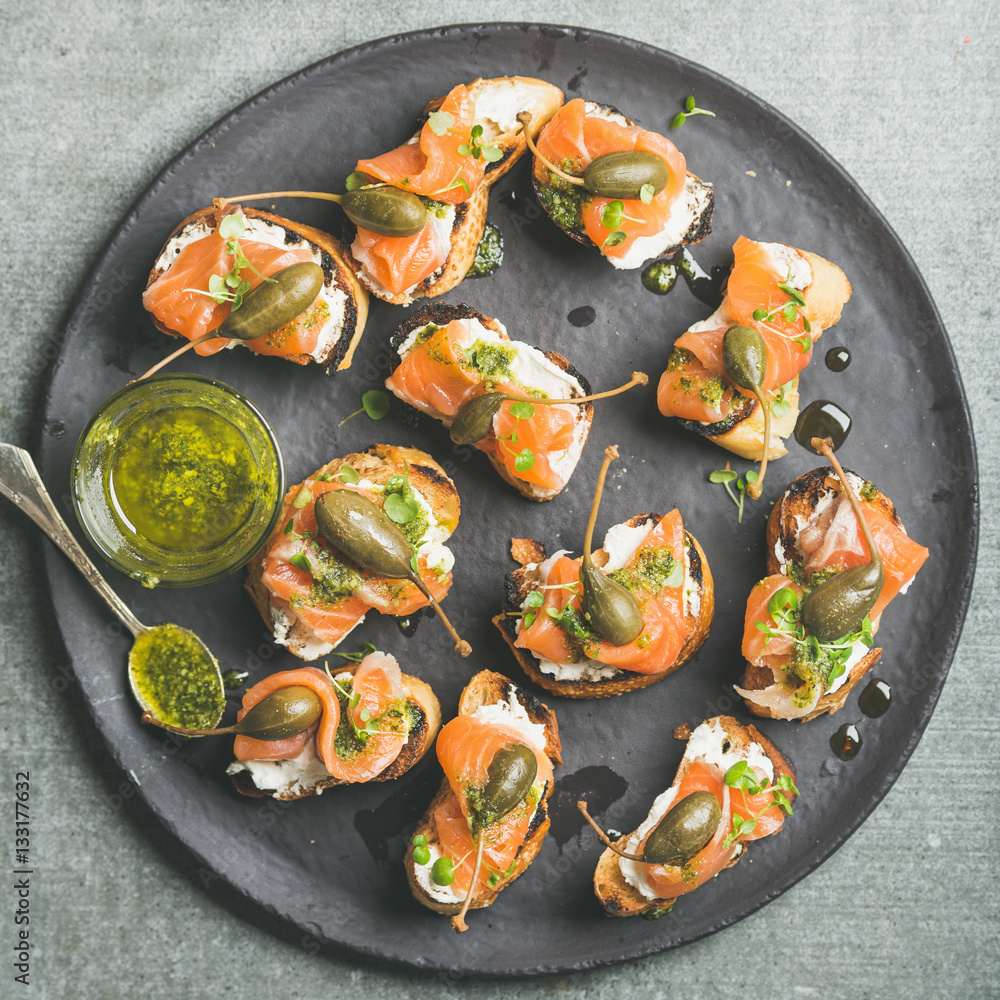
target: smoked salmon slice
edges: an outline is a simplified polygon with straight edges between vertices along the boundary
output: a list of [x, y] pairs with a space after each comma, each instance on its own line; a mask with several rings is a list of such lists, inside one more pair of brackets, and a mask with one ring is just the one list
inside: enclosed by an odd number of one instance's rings
[[[583, 231], [606, 257], [625, 258], [639, 237], [658, 235], [662, 231], [676, 202], [684, 190], [687, 176], [685, 158], [668, 138], [635, 125], [609, 119], [598, 113], [588, 113], [587, 101], [577, 97], [564, 105], [544, 128], [537, 143], [539, 152], [566, 172], [579, 177], [596, 157], [612, 152], [635, 151], [652, 153], [665, 161], [669, 170], [669, 178], [665, 187], [654, 195], [648, 204], [638, 199], [612, 199], [589, 195], [581, 189], [576, 193], [582, 196], [580, 215]], [[623, 202], [623, 217], [619, 225], [611, 229], [601, 220], [606, 208], [615, 200]], [[534, 162], [534, 177], [540, 185], [560, 183], [537, 157]], [[625, 238], [616, 244], [607, 239], [614, 230], [623, 233]]]
[[586, 629], [579, 584], [582, 557], [574, 560], [563, 555], [554, 563], [543, 586], [544, 601], [531, 623], [519, 630], [514, 646], [529, 650], [540, 658], [557, 663], [576, 663], [585, 658], [621, 669], [643, 674], [659, 673], [673, 665], [685, 642], [685, 614], [683, 594], [683, 572], [675, 584], [653, 587], [650, 576], [644, 572], [650, 560], [662, 566], [668, 556], [684, 570], [684, 530], [680, 512], [675, 509], [663, 517], [632, 553], [622, 569], [620, 582], [629, 588], [642, 606], [644, 628], [637, 640], [622, 646], [615, 646], [590, 633], [583, 638], [573, 635], [559, 624], [568, 608], [576, 612], [576, 621]]
[[[409, 349], [400, 363], [386, 381], [386, 387], [404, 401], [450, 426], [461, 409], [475, 397], [493, 391], [507, 392], [518, 395], [536, 395], [538, 390], [513, 378], [507, 365], [498, 365], [495, 372], [489, 366], [477, 367], [476, 350], [479, 341], [468, 318], [450, 320]], [[581, 407], [573, 404], [532, 404], [533, 414], [527, 419], [515, 415], [517, 404], [506, 400], [493, 418], [491, 431], [474, 446], [485, 453], [513, 479], [556, 493], [566, 484], [565, 460], [578, 443]], [[502, 338], [496, 341], [484, 342], [486, 350], [513, 353], [527, 347]], [[565, 399], [573, 394], [572, 383], [567, 383]], [[531, 462], [526, 464], [522, 455], [530, 452]]]
[[728, 279], [724, 301], [712, 318], [681, 335], [675, 342], [670, 365], [661, 378], [656, 399], [662, 414], [705, 423], [717, 423], [729, 415], [735, 392], [752, 399], [753, 393], [735, 386], [726, 376], [722, 354], [722, 341], [727, 327], [736, 324], [748, 325], [759, 333], [767, 347], [768, 363], [761, 389], [778, 399], [781, 387], [787, 387], [811, 361], [813, 345], [824, 330], [837, 323], [852, 288], [840, 268], [816, 255], [787, 246], [753, 241], [741, 235], [733, 246], [734, 264]]
[[[553, 775], [552, 764], [543, 749], [528, 743], [522, 733], [501, 723], [484, 721], [472, 715], [459, 715], [442, 728], [437, 740], [437, 755], [453, 793], [435, 810], [434, 816], [442, 852], [455, 862], [455, 889], [463, 894], [468, 891], [472, 876], [477, 845], [470, 828], [472, 813], [469, 803], [470, 792], [481, 791], [487, 782], [489, 768], [498, 752], [511, 745], [526, 745], [534, 752], [538, 767], [536, 782], [551, 782]], [[477, 888], [488, 885], [492, 876], [494, 882], [506, 872], [525, 841], [536, 806], [535, 800], [529, 795], [510, 812], [496, 821], [482, 827], [480, 834], [484, 843], [484, 862], [480, 870]]]
[[[407, 615], [430, 604], [425, 595], [409, 580], [389, 579], [358, 568], [332, 549], [319, 532], [315, 515], [315, 503], [326, 492], [344, 489], [361, 494], [381, 508], [384, 502], [383, 493], [356, 485], [307, 478], [299, 487], [292, 508], [292, 513], [264, 556], [262, 582], [270, 594], [272, 603], [309, 626], [318, 638], [335, 646], [373, 609], [385, 614]], [[450, 572], [442, 573], [429, 563], [426, 550], [416, 555], [420, 576], [437, 601], [443, 599], [449, 591], [452, 577]]]
[[[242, 719], [248, 710], [278, 689], [298, 685], [306, 686], [318, 695], [323, 706], [319, 721], [302, 734], [279, 741], [265, 741], [236, 735], [233, 752], [239, 761], [292, 759], [300, 755], [309, 741], [315, 739], [316, 754], [331, 775], [345, 782], [365, 782], [377, 777], [398, 757], [406, 740], [405, 696], [400, 668], [394, 657], [377, 651], [362, 659], [351, 681], [334, 683], [325, 672], [311, 667], [277, 673], [266, 678], [246, 692], [238, 718]], [[350, 725], [355, 739], [341, 737], [338, 750], [338, 730]]]
[[[211, 218], [212, 232], [202, 238], [186, 244], [167, 269], [143, 293], [143, 306], [164, 326], [191, 341], [219, 327], [232, 310], [229, 302], [217, 303], [208, 293], [210, 277], [228, 275], [235, 259], [226, 252], [227, 241], [217, 233], [223, 213], [217, 210]], [[310, 354], [316, 347], [318, 329], [322, 327], [322, 309], [318, 299], [307, 313], [269, 336], [246, 342], [247, 346], [259, 353], [278, 355], [303, 353]], [[292, 245], [280, 248], [264, 243], [242, 238], [238, 242], [246, 259], [265, 277], [294, 264], [313, 260], [313, 253], [307, 247]], [[202, 356], [214, 355], [234, 342], [226, 338], [208, 340], [193, 349]], [[264, 279], [248, 267], [238, 273], [255, 289]]]

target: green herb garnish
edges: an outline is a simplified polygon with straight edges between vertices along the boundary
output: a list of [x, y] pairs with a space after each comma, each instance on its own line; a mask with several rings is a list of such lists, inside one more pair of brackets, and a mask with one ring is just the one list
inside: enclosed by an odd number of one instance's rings
[[[716, 484], [722, 483], [738, 510], [738, 523], [742, 523], [745, 497], [748, 486], [758, 481], [758, 473], [752, 470], [748, 471], [744, 477], [739, 477], [735, 471], [731, 470], [728, 462], [724, 470], [716, 470], [710, 473], [709, 481]], [[730, 486], [735, 480], [739, 496], [734, 493]]]
[[696, 107], [694, 95], [689, 95], [684, 102], [684, 111], [677, 113], [671, 121], [670, 128], [675, 129], [684, 124], [688, 117], [699, 115], [706, 115], [712, 117], [716, 117], [715, 113], [707, 110]]
[[341, 420], [337, 425], [339, 427], [363, 412], [373, 420], [379, 420], [389, 412], [390, 406], [390, 396], [380, 390], [367, 390], [361, 397], [362, 406]]
[[477, 124], [472, 127], [470, 137], [470, 143], [462, 143], [457, 148], [458, 155], [469, 156], [475, 159], [481, 158], [488, 162], [496, 162], [503, 158], [503, 151], [494, 145], [481, 143], [481, 137], [483, 133], [483, 127]]

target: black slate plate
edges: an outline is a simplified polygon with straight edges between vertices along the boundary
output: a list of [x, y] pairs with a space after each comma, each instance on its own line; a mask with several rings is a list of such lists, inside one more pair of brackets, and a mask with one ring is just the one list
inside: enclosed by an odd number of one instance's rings
[[[717, 584], [717, 614], [711, 637], [695, 660], [660, 685], [616, 700], [576, 703], [552, 698], [563, 736], [566, 763], [557, 776], [552, 832], [532, 869], [487, 911], [474, 912], [465, 936], [412, 900], [399, 862], [407, 835], [439, 782], [432, 758], [395, 784], [341, 789], [288, 806], [239, 798], [222, 775], [228, 740], [180, 746], [140, 725], [123, 673], [128, 642], [77, 573], [52, 549], [46, 558], [57, 617], [84, 696], [111, 752], [159, 818], [198, 859], [206, 886], [223, 879], [257, 905], [322, 940], [414, 966], [505, 974], [566, 970], [621, 961], [685, 943], [741, 919], [788, 888], [829, 856], [869, 814], [898, 776], [928, 721], [952, 659], [968, 602], [977, 534], [976, 466], [969, 416], [948, 338], [920, 276], [896, 236], [857, 186], [806, 134], [745, 90], [700, 67], [639, 43], [591, 31], [524, 25], [454, 26], [386, 39], [338, 54], [276, 85], [228, 115], [167, 167], [122, 222], [83, 288], [53, 376], [41, 452], [44, 476], [65, 509], [73, 442], [98, 404], [168, 349], [139, 304], [145, 275], [165, 236], [179, 220], [214, 197], [246, 190], [338, 189], [358, 156], [378, 153], [409, 137], [422, 105], [460, 81], [507, 74], [540, 75], [574, 95], [616, 105], [647, 127], [662, 131], [689, 92], [718, 114], [672, 133], [694, 172], [716, 184], [715, 232], [694, 250], [702, 266], [725, 265], [739, 233], [801, 245], [843, 265], [855, 295], [802, 379], [803, 400], [832, 397], [852, 413], [856, 422], [842, 459], [893, 497], [912, 536], [932, 552], [909, 593], [891, 606], [878, 639], [887, 651], [878, 672], [893, 686], [893, 707], [883, 719], [860, 722], [865, 746], [851, 764], [833, 759], [827, 741], [841, 722], [861, 720], [855, 693], [839, 715], [807, 724], [761, 724], [797, 767], [802, 796], [781, 835], [753, 845], [751, 859], [683, 900], [660, 922], [606, 920], [593, 897], [590, 877], [600, 849], [575, 812], [575, 799], [586, 793], [608, 827], [633, 829], [673, 775], [684, 746], [670, 737], [674, 726], [730, 710], [744, 718], [730, 688], [740, 669], [739, 646], [746, 595], [763, 570], [763, 532], [769, 501], [753, 506], [738, 526], [731, 501], [706, 479], [728, 456], [657, 415], [653, 390], [675, 336], [709, 311], [682, 286], [664, 299], [644, 291], [637, 272], [619, 272], [554, 229], [530, 198], [526, 160], [498, 186], [489, 214], [506, 238], [507, 260], [495, 277], [467, 282], [448, 297], [502, 318], [513, 336], [565, 353], [600, 388], [620, 384], [635, 367], [651, 374], [652, 386], [600, 407], [583, 461], [567, 490], [550, 505], [531, 504], [500, 483], [483, 457], [457, 455], [439, 424], [409, 421], [401, 406], [377, 425], [364, 417], [335, 426], [387, 372], [387, 338], [406, 312], [377, 302], [353, 367], [335, 378], [241, 351], [182, 365], [226, 380], [253, 398], [276, 425], [293, 483], [325, 461], [377, 441], [416, 445], [450, 468], [463, 498], [463, 518], [453, 543], [458, 559], [448, 610], [476, 653], [462, 662], [434, 621], [423, 621], [412, 640], [375, 614], [358, 632], [434, 684], [448, 719], [471, 672], [488, 666], [524, 680], [491, 626], [513, 534], [578, 548], [604, 444], [622, 445], [599, 522], [605, 528], [640, 511], [679, 508], [708, 553]], [[256, 678], [299, 662], [273, 645], [235, 576], [202, 589], [146, 591], [109, 570], [111, 581], [145, 621], [175, 620], [198, 631], [227, 667], [248, 668]], [[768, 475], [767, 501], [817, 461], [794, 444]], [[337, 231], [337, 209], [299, 200], [280, 204], [278, 212]], [[823, 367], [824, 350], [843, 343], [855, 359], [842, 375]], [[584, 305], [594, 308], [594, 322], [577, 328], [567, 316]]]

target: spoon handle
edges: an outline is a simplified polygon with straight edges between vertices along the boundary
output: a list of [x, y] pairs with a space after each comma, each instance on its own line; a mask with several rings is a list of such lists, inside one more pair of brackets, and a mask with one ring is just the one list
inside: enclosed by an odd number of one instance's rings
[[113, 612], [136, 637], [147, 628], [134, 617], [130, 610], [102, 576], [69, 530], [52, 501], [28, 452], [10, 444], [0, 442], [0, 491], [42, 528], [47, 535], [68, 557], [105, 601]]

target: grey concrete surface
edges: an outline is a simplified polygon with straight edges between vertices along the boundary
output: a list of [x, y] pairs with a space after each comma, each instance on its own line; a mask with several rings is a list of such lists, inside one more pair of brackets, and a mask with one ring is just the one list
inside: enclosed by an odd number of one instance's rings
[[309, 949], [260, 929], [205, 895], [182, 852], [133, 800], [115, 805], [119, 777], [64, 673], [67, 656], [50, 626], [48, 598], [38, 580], [40, 540], [18, 512], [0, 505], [0, 803], [0, 867], [9, 866], [14, 771], [31, 769], [34, 862], [31, 986], [13, 983], [13, 879], [0, 877], [0, 995], [66, 998], [275, 996], [494, 997], [574, 996], [719, 997], [983, 998], [1000, 996], [998, 714], [1000, 367], [997, 277], [1000, 6], [996, 2], [906, 3], [842, 0], [838, 3], [606, 2], [473, 2], [451, 10], [411, 0], [277, 3], [272, 2], [7, 0], [0, 8], [0, 205], [3, 231], [0, 438], [32, 447], [47, 377], [46, 351], [94, 257], [124, 211], [166, 160], [231, 107], [297, 68], [349, 45], [396, 32], [456, 21], [533, 20], [598, 27], [657, 44], [718, 71], [769, 101], [810, 133], [854, 176], [895, 228], [921, 268], [952, 337], [973, 413], [982, 475], [983, 529], [975, 594], [960, 648], [936, 713], [906, 771], [873, 816], [833, 858], [784, 896], [736, 927], [671, 953], [607, 970], [530, 981], [497, 982], [416, 975]]

